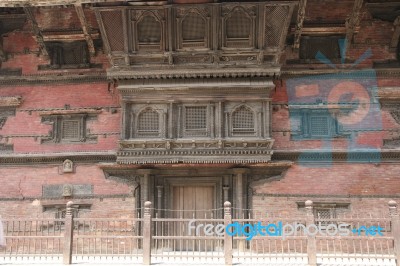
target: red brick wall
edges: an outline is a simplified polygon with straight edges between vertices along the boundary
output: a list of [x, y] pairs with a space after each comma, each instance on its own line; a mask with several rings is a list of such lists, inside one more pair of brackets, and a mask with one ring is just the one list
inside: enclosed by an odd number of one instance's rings
[[[121, 112], [119, 108], [119, 95], [108, 91], [108, 83], [83, 83], [81, 84], [59, 84], [40, 86], [30, 86], [8, 87], [3, 86], [0, 90], [0, 96], [22, 96], [23, 103], [19, 106], [15, 117], [9, 117], [1, 131], [3, 138], [8, 137], [7, 143], [14, 144], [15, 153], [61, 152], [66, 151], [96, 151], [115, 150], [117, 147], [117, 140], [119, 139]], [[53, 126], [41, 123], [41, 119], [40, 112], [51, 110], [59, 108], [63, 109], [66, 104], [70, 105], [70, 109], [85, 108], [100, 108], [101, 112], [97, 115], [97, 119], [92, 121], [88, 121], [87, 126], [91, 134], [98, 135], [97, 143], [59, 144], [41, 144], [40, 139], [41, 135], [47, 135]], [[117, 107], [117, 113], [111, 113], [108, 107]]]

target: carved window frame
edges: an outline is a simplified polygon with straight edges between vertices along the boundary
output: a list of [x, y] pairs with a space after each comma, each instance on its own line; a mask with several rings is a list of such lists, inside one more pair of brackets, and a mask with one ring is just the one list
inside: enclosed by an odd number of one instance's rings
[[[59, 143], [63, 144], [84, 143], [82, 142], [91, 143], [97, 141], [97, 136], [90, 135], [87, 129], [87, 121], [91, 118], [88, 113], [80, 114], [76, 114], [52, 114], [48, 115], [48, 114], [42, 116], [42, 123], [48, 124], [52, 125], [52, 129], [49, 133], [49, 136], [41, 139], [41, 143]], [[76, 138], [63, 138], [63, 123], [66, 121], [77, 121], [78, 123], [79, 136]]]
[[[167, 132], [168, 114], [168, 110], [167, 105], [163, 104], [146, 104], [138, 102], [134, 103], [130, 102], [132, 103], [127, 103], [127, 108], [125, 114], [126, 118], [123, 126], [125, 130], [126, 134], [126, 139], [138, 139], [161, 138], [167, 138]], [[152, 110], [158, 113], [159, 117], [159, 132], [153, 135], [151, 134], [147, 135], [142, 133], [138, 131], [139, 115], [147, 110]]]
[[[229, 124], [230, 132], [230, 136], [235, 137], [246, 137], [257, 136], [258, 132], [257, 133], [258, 124], [256, 112], [251, 106], [245, 104], [241, 104], [237, 106], [233, 108], [233, 109], [230, 113], [230, 126]], [[254, 126], [252, 131], [249, 131], [243, 132], [234, 128], [234, 115], [240, 108], [244, 108], [248, 109], [252, 112], [253, 118], [253, 122]]]
[[[211, 38], [210, 34], [211, 24], [211, 20], [209, 16], [207, 16], [198, 10], [194, 8], [191, 8], [186, 10], [185, 9], [186, 13], [184, 16], [176, 18], [177, 22], [177, 34], [178, 46], [178, 50], [184, 50], [188, 49], [189, 50], [194, 49], [198, 50], [200, 49], [209, 50], [211, 41], [210, 43]], [[185, 41], [183, 38], [183, 23], [186, 18], [191, 14], [195, 14], [201, 17], [204, 21], [205, 29], [204, 28], [205, 33], [203, 42]]]
[[[345, 137], [348, 135], [343, 132], [343, 128], [335, 118], [333, 113], [329, 110], [325, 108], [319, 109], [303, 109], [290, 111], [291, 134], [291, 138], [300, 140], [303, 139], [317, 140], [324, 139], [331, 139], [337, 137]], [[328, 134], [322, 135], [313, 134], [311, 126], [311, 119], [316, 117], [326, 117], [328, 125]], [[298, 128], [293, 127], [295, 120], [298, 124]]]
[[[235, 6], [237, 7], [232, 8], [232, 10], [223, 17], [222, 22], [222, 36], [223, 44], [222, 42], [223, 49], [252, 49], [255, 47], [255, 43], [256, 25], [255, 16], [252, 16], [244, 7], [240, 6]], [[236, 40], [236, 38], [228, 38], [227, 33], [226, 26], [227, 28], [227, 20], [231, 18], [237, 10], [241, 10], [241, 11], [250, 21], [250, 30], [249, 39], [247, 40]]]
[[[161, 130], [163, 126], [162, 112], [150, 106], [141, 109], [138, 113], [135, 118], [135, 135], [139, 138], [160, 138], [161, 136]], [[155, 112], [156, 112], [158, 116], [158, 130], [155, 132], [144, 132], [146, 131], [141, 132], [139, 129], [140, 120], [140, 116], [146, 112], [148, 111]]]
[[[132, 23], [132, 27], [134, 34], [132, 34], [134, 39], [134, 50], [140, 52], [157, 52], [164, 51], [165, 49], [165, 21], [161, 18], [156, 10], [152, 11], [152, 10], [144, 10], [140, 11], [143, 12], [138, 16], [138, 18], [133, 20]], [[140, 43], [139, 40], [139, 30], [138, 32], [139, 27], [139, 23], [147, 16], [151, 16], [152, 17], [159, 23], [160, 29], [160, 40], [159, 44], [151, 43]], [[141, 10], [136, 10], [136, 12], [141, 12], [139, 11]]]

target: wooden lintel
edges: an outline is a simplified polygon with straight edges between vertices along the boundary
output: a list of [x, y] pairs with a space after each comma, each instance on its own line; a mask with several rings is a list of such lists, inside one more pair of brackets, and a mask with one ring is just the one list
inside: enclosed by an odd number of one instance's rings
[[299, 49], [300, 43], [301, 33], [302, 35], [303, 24], [305, 17], [305, 12], [306, 8], [307, 0], [299, 0], [298, 14], [297, 19], [295, 31], [294, 41], [293, 48], [295, 49]]
[[346, 26], [346, 45], [351, 45], [352, 41], [355, 31], [356, 27], [358, 27], [360, 22], [360, 14], [363, 3], [363, 0], [355, 0], [354, 3], [352, 11], [345, 24]]
[[394, 31], [390, 44], [390, 48], [396, 48], [398, 44], [400, 36], [400, 16], [398, 16], [394, 22]]
[[36, 21], [33, 13], [31, 8], [26, 6], [23, 9], [26, 14], [28, 19], [32, 24], [32, 26], [33, 32], [36, 38], [36, 40], [40, 48], [41, 53], [45, 56], [47, 57], [48, 56], [48, 52], [44, 41], [43, 36], [39, 27]]
[[80, 5], [75, 5], [75, 8], [76, 12], [81, 24], [85, 40], [86, 40], [89, 52], [91, 56], [94, 56], [95, 54], [95, 49], [94, 45], [93, 40], [89, 32], [89, 28], [88, 25], [84, 12], [82, 5], [78, 4]]
[[[43, 34], [43, 37], [44, 41], [69, 41], [86, 40], [85, 35], [84, 33], [75, 33], [67, 34], [69, 33], [55, 34], [54, 33], [50, 34], [45, 32], [41, 34]], [[91, 40], [96, 39], [100, 38], [99, 34], [97, 33], [93, 34], [91, 34]]]
[[[346, 29], [344, 26], [330, 27], [310, 27], [304, 26], [302, 29], [302, 35], [322, 35], [341, 34], [346, 34]], [[297, 30], [294, 28], [290, 31], [294, 32]], [[358, 32], [359, 28], [358, 26], [356, 29], [356, 32]]]

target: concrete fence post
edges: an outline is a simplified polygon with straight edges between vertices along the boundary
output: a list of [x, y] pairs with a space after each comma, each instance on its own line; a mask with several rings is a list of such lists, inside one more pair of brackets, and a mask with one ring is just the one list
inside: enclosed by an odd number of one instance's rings
[[[224, 253], [225, 265], [228, 266], [232, 265], [232, 256], [233, 258], [232, 251], [233, 247], [232, 240], [232, 236], [228, 235], [227, 230], [225, 232], [224, 237]], [[224, 204], [224, 220], [225, 230], [226, 229], [228, 225], [232, 223], [231, 204], [228, 200]]]
[[[315, 266], [317, 265], [316, 252], [316, 236], [314, 235], [308, 234], [307, 237], [307, 248], [308, 262], [308, 266]], [[306, 216], [306, 227], [311, 225], [315, 223], [313, 208], [313, 203], [310, 199], [305, 202]]]
[[397, 202], [392, 200], [388, 202], [389, 208], [389, 212], [391, 220], [391, 229], [394, 241], [394, 253], [396, 260], [396, 266], [400, 266], [400, 217], [397, 206]]
[[63, 264], [67, 264], [68, 265], [72, 263], [72, 257], [73, 237], [73, 223], [74, 225], [73, 218], [73, 214], [72, 207], [73, 203], [74, 202], [70, 201], [66, 204], [65, 226], [64, 244], [63, 249]]
[[144, 203], [144, 207], [143, 228], [143, 264], [146, 265], [151, 265], [151, 219], [151, 208], [152, 204], [149, 200]]

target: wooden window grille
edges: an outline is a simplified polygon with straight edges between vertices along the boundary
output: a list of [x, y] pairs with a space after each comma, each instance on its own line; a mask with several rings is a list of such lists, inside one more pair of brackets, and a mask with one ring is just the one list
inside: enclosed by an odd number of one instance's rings
[[61, 133], [61, 138], [64, 140], [79, 140], [80, 138], [80, 121], [78, 120], [62, 120]]
[[326, 137], [330, 136], [329, 123], [329, 121], [328, 116], [311, 116], [310, 119], [310, 135], [313, 136], [326, 136]]
[[160, 131], [160, 122], [159, 113], [156, 111], [152, 109], [147, 109], [143, 111], [138, 115], [137, 129], [139, 137], [140, 136], [158, 136]]
[[185, 108], [184, 123], [185, 135], [190, 136], [207, 136], [207, 129], [208, 131], [207, 122], [207, 106], [186, 106]]
[[252, 39], [252, 19], [246, 14], [244, 10], [238, 8], [233, 11], [231, 15], [226, 19], [225, 24], [225, 39], [226, 37], [225, 43], [226, 47], [230, 47], [234, 48], [241, 47], [252, 47], [251, 37]]
[[317, 207], [315, 208], [314, 209], [314, 215], [316, 224], [320, 226], [327, 226], [327, 225], [335, 223], [336, 222], [331, 220], [336, 218], [336, 208], [332, 207], [333, 208], [325, 208]]
[[237, 10], [232, 14], [232, 16], [226, 20], [226, 34], [227, 38], [238, 39], [249, 39], [251, 30], [251, 22], [250, 18], [246, 16], [246, 15], [243, 11]]
[[138, 23], [138, 33], [139, 49], [151, 50], [155, 49], [159, 50], [161, 46], [160, 44], [161, 40], [161, 26], [160, 22], [153, 16], [149, 15], [148, 16], [144, 16]]
[[253, 111], [249, 108], [245, 106], [241, 106], [232, 113], [232, 130], [234, 134], [236, 133], [241, 135], [252, 134], [255, 132], [255, 128], [254, 115]]
[[198, 14], [192, 12], [183, 19], [182, 24], [182, 38], [184, 42], [204, 42], [206, 33], [206, 24], [204, 19]]

